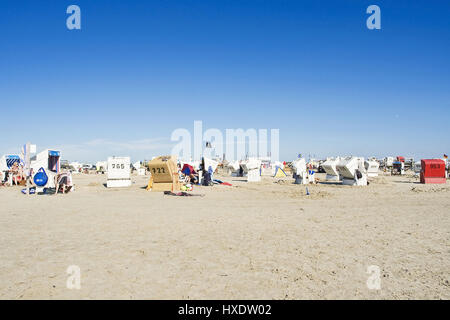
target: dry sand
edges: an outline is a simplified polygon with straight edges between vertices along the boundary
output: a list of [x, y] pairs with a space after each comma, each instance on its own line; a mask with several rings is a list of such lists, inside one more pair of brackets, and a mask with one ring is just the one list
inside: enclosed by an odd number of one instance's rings
[[[133, 176], [133, 186], [125, 189], [105, 189], [106, 177], [101, 175], [75, 175], [76, 191], [68, 195], [46, 196], [26, 196], [20, 193], [20, 188], [0, 188], [0, 299], [295, 299], [450, 299], [450, 185], [420, 185], [415, 178], [386, 176], [373, 179], [368, 187], [353, 187], [330, 184], [309, 185], [310, 196], [305, 196], [305, 186], [294, 185], [292, 179], [265, 178], [259, 183], [245, 183], [241, 178], [225, 177], [233, 186], [196, 187], [193, 193], [202, 193], [205, 197], [173, 197], [144, 190], [148, 177]], [[69, 265], [78, 265], [81, 271], [81, 290], [67, 289], [67, 269]], [[375, 264], [381, 268], [381, 290], [369, 290], [366, 284], [369, 275], [366, 268]]]

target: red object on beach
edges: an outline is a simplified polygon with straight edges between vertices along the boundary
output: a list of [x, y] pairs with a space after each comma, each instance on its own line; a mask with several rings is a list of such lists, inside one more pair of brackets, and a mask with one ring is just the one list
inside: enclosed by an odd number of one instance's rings
[[421, 159], [421, 163], [420, 182], [425, 184], [429, 183], [433, 183], [438, 184], [446, 183], [445, 168], [445, 162], [440, 159]]
[[186, 175], [194, 174], [196, 173], [194, 169], [191, 165], [188, 164], [184, 164], [182, 169], [181, 172]]
[[404, 162], [405, 162], [405, 158], [401, 156], [397, 156], [397, 161]]

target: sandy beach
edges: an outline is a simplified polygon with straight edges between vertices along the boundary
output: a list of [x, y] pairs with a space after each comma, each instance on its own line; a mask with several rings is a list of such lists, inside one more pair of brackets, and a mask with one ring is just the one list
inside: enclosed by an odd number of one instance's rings
[[[0, 188], [2, 203], [0, 210], [0, 299], [450, 299], [450, 185], [421, 185], [413, 176], [381, 176], [371, 179], [368, 187], [354, 187], [325, 183], [308, 186], [309, 197], [304, 186], [293, 184], [293, 179], [265, 177], [258, 183], [246, 183], [245, 178], [221, 177], [234, 186], [195, 187], [192, 193], [205, 195], [201, 197], [174, 197], [144, 190], [148, 177], [132, 176], [133, 187], [122, 189], [106, 189], [106, 175], [74, 175], [75, 191], [67, 195], [47, 196], [26, 196], [20, 193], [20, 187]], [[381, 290], [369, 290], [366, 284], [368, 277], [367, 268], [372, 265], [379, 266], [381, 273]], [[70, 265], [80, 266], [81, 274], [81, 289], [67, 289], [67, 269]]]

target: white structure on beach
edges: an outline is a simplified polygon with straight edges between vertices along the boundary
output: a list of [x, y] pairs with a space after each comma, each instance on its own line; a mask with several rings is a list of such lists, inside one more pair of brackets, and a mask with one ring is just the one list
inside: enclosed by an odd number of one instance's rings
[[20, 163], [21, 159], [19, 155], [13, 154], [8, 154], [10, 155], [5, 155], [0, 158], [0, 171], [8, 171], [11, 167], [13, 163], [18, 162]]
[[299, 158], [294, 161], [293, 161], [292, 165], [294, 172], [294, 173], [295, 184], [307, 184], [310, 182], [308, 176], [308, 171], [306, 165], [306, 160], [303, 158]]
[[131, 171], [131, 162], [130, 157], [109, 157], [107, 163], [107, 188], [118, 187], [126, 187], [131, 186], [131, 177], [130, 179]]
[[421, 165], [421, 161], [418, 161], [414, 163], [414, 169], [413, 167], [414, 173], [415, 176], [420, 176], [421, 169], [422, 169]]
[[326, 181], [338, 181], [340, 180], [339, 173], [336, 167], [336, 165], [342, 160], [338, 157], [335, 158], [327, 158], [327, 160], [321, 165], [324, 170], [326, 173]]
[[60, 162], [60, 151], [56, 150], [46, 149], [31, 158], [30, 168], [32, 169], [35, 175], [42, 168], [45, 172], [48, 178], [48, 181], [46, 185], [40, 187], [51, 188], [56, 188], [55, 184], [54, 179], [57, 174], [61, 171]]
[[392, 168], [393, 164], [394, 160], [395, 161], [394, 157], [385, 157], [384, 162], [384, 167], [387, 168]]
[[377, 177], [379, 173], [379, 170], [380, 164], [378, 161], [374, 160], [366, 160], [364, 163], [365, 167], [368, 177]]
[[239, 174], [240, 166], [239, 161], [231, 161], [233, 162], [229, 162], [227, 166], [228, 174], [233, 175], [237, 175], [238, 172]]
[[241, 163], [242, 168], [245, 174], [247, 174], [247, 181], [250, 182], [257, 182], [261, 181], [261, 160], [255, 158], [251, 158]]
[[336, 166], [342, 178], [342, 184], [346, 185], [359, 186], [367, 186], [367, 174], [364, 163], [364, 158], [360, 157], [348, 157], [341, 160]]
[[209, 158], [205, 157], [203, 158], [203, 162], [204, 168], [202, 168], [206, 171], [211, 171], [213, 174], [217, 168], [219, 164], [219, 162]]

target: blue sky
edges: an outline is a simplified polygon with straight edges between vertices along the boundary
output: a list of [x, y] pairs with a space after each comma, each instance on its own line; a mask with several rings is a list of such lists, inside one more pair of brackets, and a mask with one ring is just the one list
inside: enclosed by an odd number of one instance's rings
[[[94, 162], [110, 155], [130, 155], [135, 161], [171, 151], [170, 134], [177, 128], [193, 129], [193, 120], [202, 120], [204, 128], [280, 129], [280, 155], [283, 160], [293, 160], [299, 152], [322, 157], [336, 155], [439, 157], [450, 152], [450, 1], [375, 1], [225, 0], [135, 1], [93, 0], [51, 1], [1, 0], [0, 5], [0, 104], [3, 133], [0, 137], [0, 154], [17, 151], [26, 140], [38, 144], [38, 150], [50, 147], [60, 148], [65, 159]], [[76, 3], [81, 9], [82, 30], [67, 30], [66, 25], [66, 7]], [[368, 30], [366, 9], [371, 3], [381, 7], [381, 30]]]

